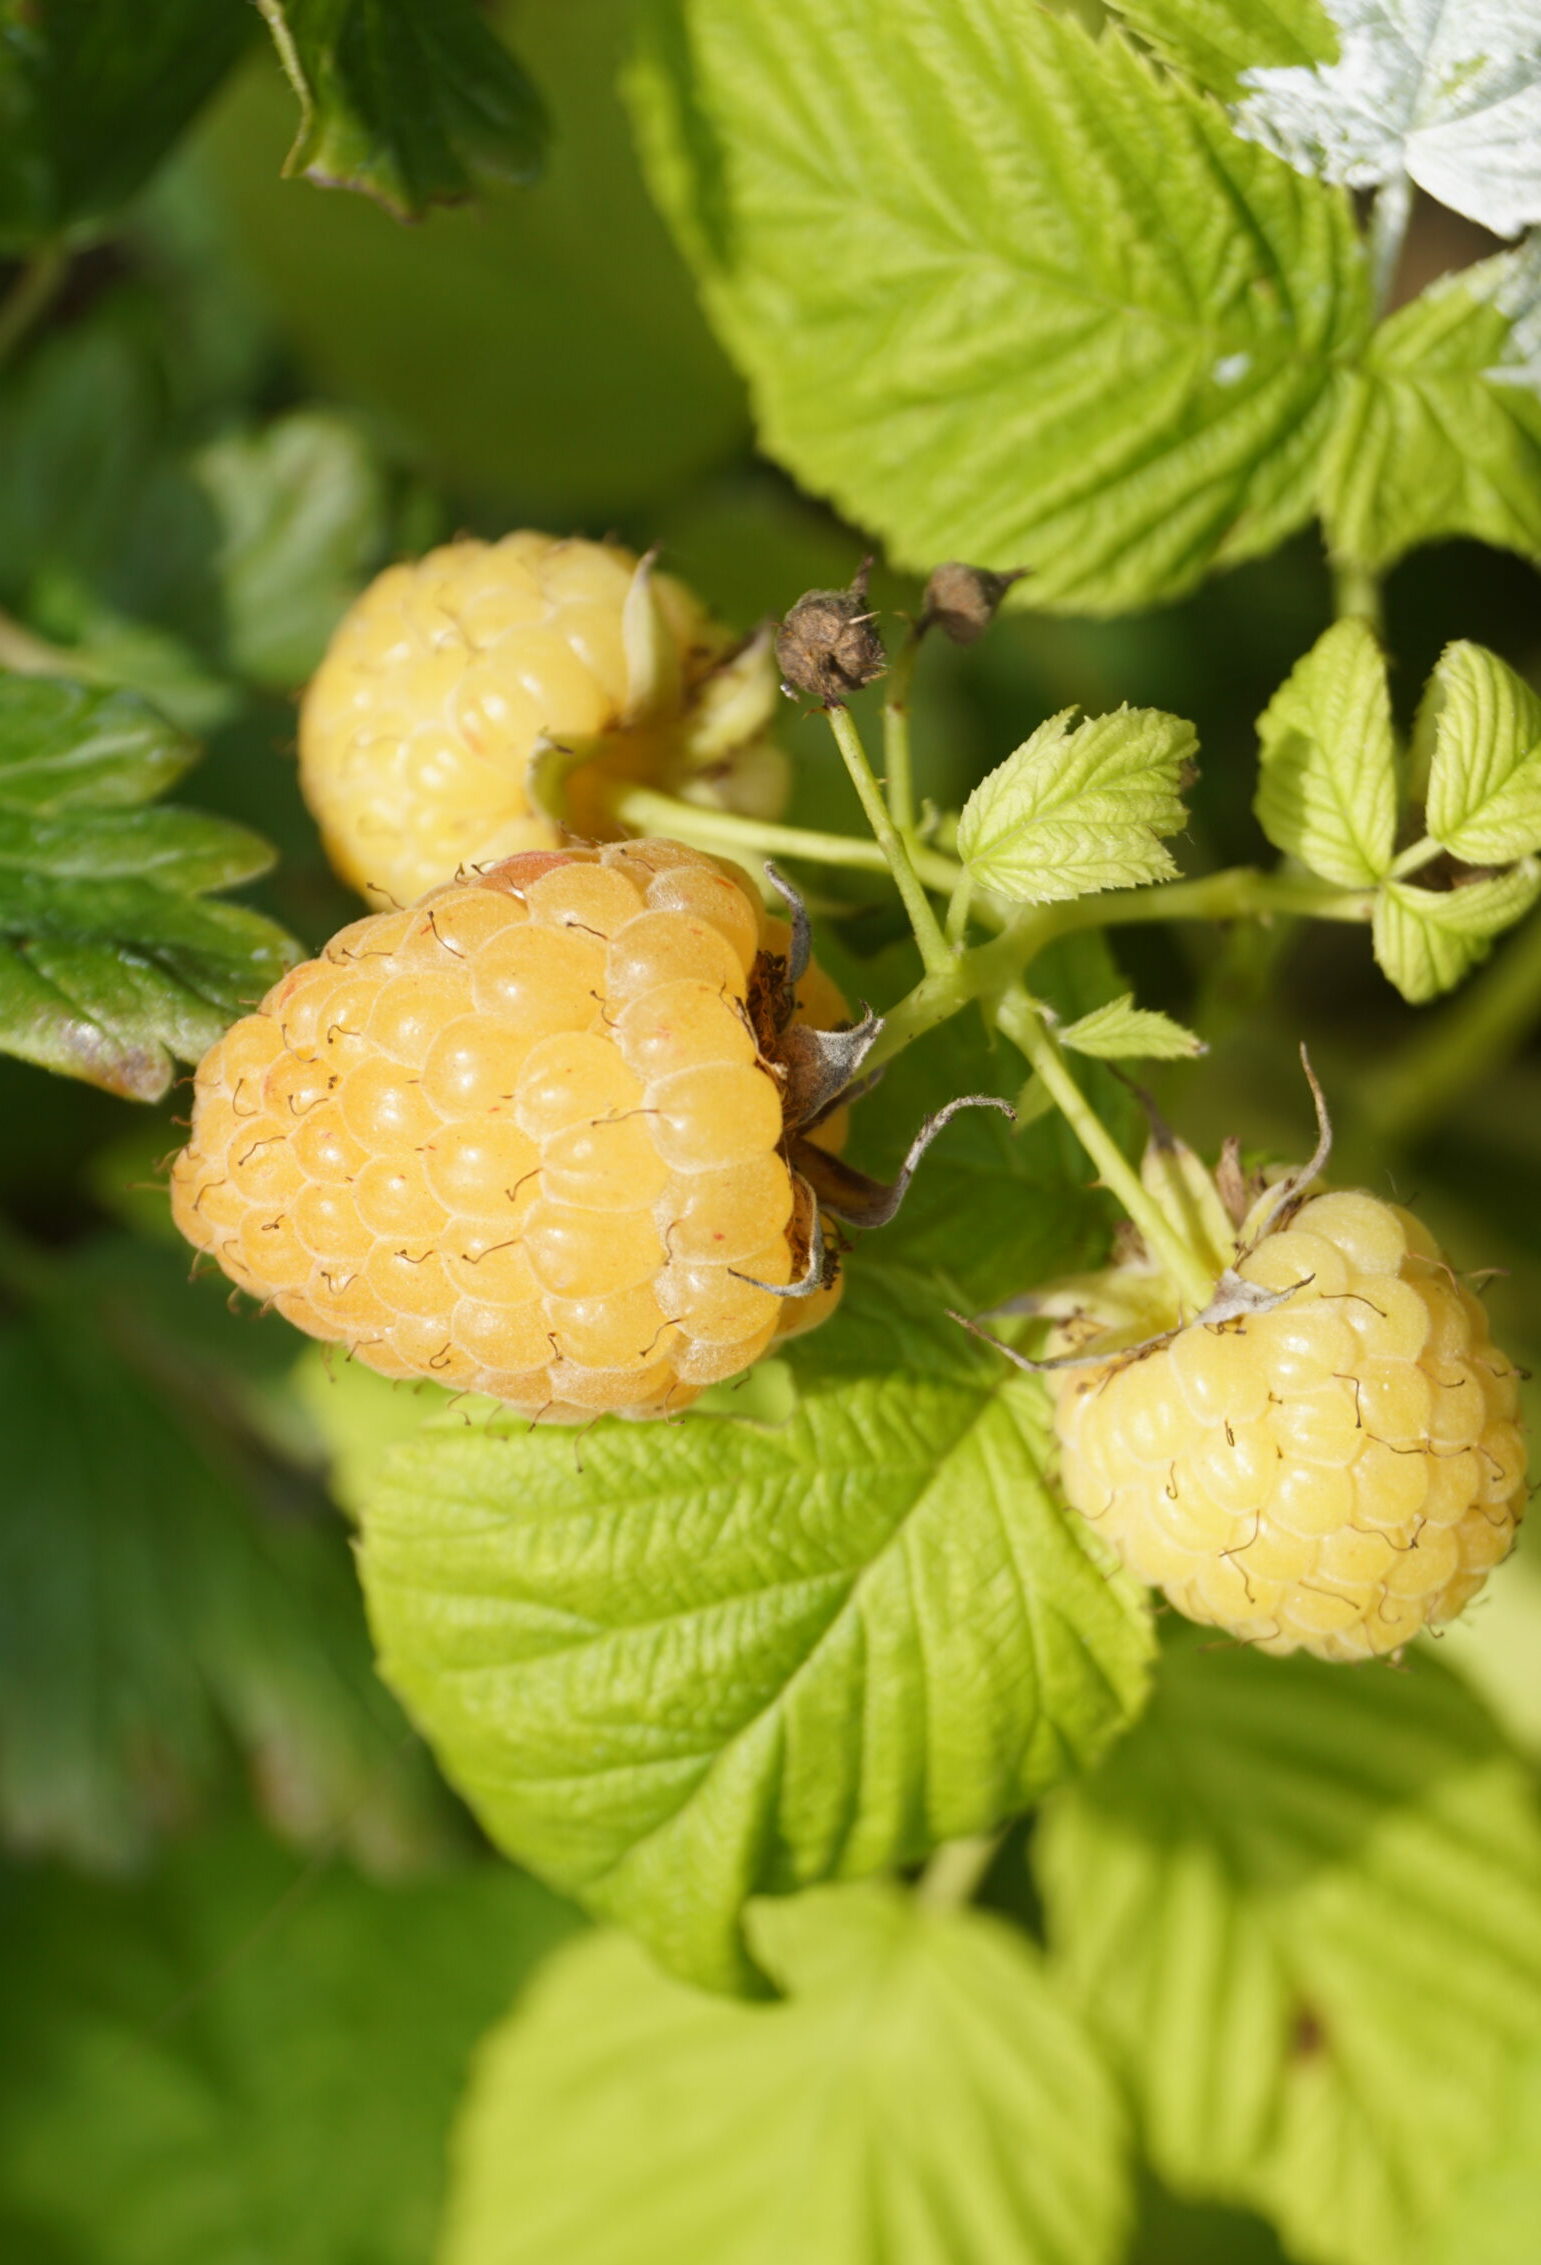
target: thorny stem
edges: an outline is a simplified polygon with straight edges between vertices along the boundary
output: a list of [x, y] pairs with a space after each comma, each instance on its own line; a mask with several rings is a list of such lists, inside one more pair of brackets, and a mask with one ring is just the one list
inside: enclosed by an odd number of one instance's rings
[[1005, 1839], [1005, 1828], [997, 1832], [971, 1836], [943, 1843], [929, 1859], [915, 1886], [916, 1901], [934, 1911], [958, 1910], [974, 1900]]
[[0, 305], [0, 364], [7, 360], [46, 311], [68, 270], [69, 255], [61, 244], [53, 243], [41, 246], [19, 272]]
[[938, 976], [953, 966], [955, 956], [944, 935], [905, 842], [898, 831], [872, 771], [855, 723], [846, 707], [836, 705], [824, 711], [872, 831], [885, 856], [902, 899], [927, 973]]
[[916, 825], [910, 731], [910, 696], [920, 637], [913, 626], [893, 661], [885, 682], [883, 712], [885, 788], [888, 807], [897, 831], [911, 848]]
[[1103, 1185], [1115, 1197], [1194, 1315], [1208, 1307], [1215, 1289], [1214, 1274], [1180, 1234], [1148, 1191], [1078, 1086], [1040, 1012], [1019, 984], [1013, 986], [995, 1003], [994, 1018], [999, 1028], [1017, 1045], [1096, 1166]]

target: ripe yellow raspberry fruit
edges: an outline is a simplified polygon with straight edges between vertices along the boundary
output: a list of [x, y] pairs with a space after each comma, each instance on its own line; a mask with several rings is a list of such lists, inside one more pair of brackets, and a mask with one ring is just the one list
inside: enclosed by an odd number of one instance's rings
[[567, 828], [586, 839], [614, 838], [602, 791], [622, 780], [645, 782], [718, 805], [774, 816], [784, 793], [784, 759], [766, 735], [777, 693], [768, 635], [739, 648], [685, 587], [620, 546], [521, 531], [494, 543], [463, 539], [381, 573], [344, 617], [302, 702], [299, 737], [301, 784], [337, 871], [376, 904], [406, 905], [459, 872], [526, 849], [556, 847], [562, 832], [529, 798], [528, 765], [542, 742], [556, 742], [576, 764], [563, 788]]
[[[542, 1419], [666, 1415], [752, 1363], [776, 1337], [824, 1318], [839, 1291], [809, 1275], [815, 1205], [797, 1169], [781, 1050], [794, 1034], [841, 1023], [845, 1008], [831, 982], [810, 965], [789, 994], [786, 924], [768, 919], [738, 871], [671, 841], [517, 855], [469, 882], [444, 885], [413, 908], [357, 921], [228, 1031], [197, 1070], [191, 1138], [172, 1169], [173, 1211], [182, 1232], [240, 1284], [316, 1337], [346, 1344], [379, 1372], [490, 1394]], [[841, 1121], [829, 1115], [812, 1138], [837, 1146]], [[808, 1275], [809, 1296], [775, 1296]]]
[[1517, 1413], [1517, 1370], [1492, 1345], [1484, 1311], [1413, 1215], [1362, 1192], [1330, 1192], [1303, 1203], [1248, 1251], [1244, 1229], [1236, 1272], [1244, 1282], [1287, 1295], [1269, 1309], [1183, 1327], [1148, 1348], [1052, 1372], [1065, 1494], [1138, 1578], [1161, 1588], [1183, 1614], [1276, 1653], [1304, 1649], [1336, 1661], [1385, 1654], [1458, 1613], [1511, 1546], [1525, 1498], [1525, 1450]]

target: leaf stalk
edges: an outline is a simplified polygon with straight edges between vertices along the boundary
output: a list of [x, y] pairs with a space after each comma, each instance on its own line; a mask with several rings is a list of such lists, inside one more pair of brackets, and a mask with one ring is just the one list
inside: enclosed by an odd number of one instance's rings
[[1041, 1013], [1019, 984], [1008, 990], [995, 1005], [993, 1020], [1021, 1051], [1096, 1166], [1103, 1185], [1115, 1197], [1194, 1315], [1203, 1312], [1213, 1297], [1215, 1281], [1212, 1269], [1185, 1239], [1147, 1189], [1079, 1087]]
[[955, 958], [915, 867], [908, 846], [898, 830], [872, 770], [855, 723], [845, 705], [827, 707], [825, 714], [874, 836], [893, 875], [928, 975], [939, 975], [950, 968]]

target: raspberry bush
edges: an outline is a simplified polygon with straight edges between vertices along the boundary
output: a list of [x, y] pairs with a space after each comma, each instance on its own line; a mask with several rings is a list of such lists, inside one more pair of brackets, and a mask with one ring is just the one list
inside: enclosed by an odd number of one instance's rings
[[581, 11], [457, 0], [73, 0], [0, 18], [0, 1275], [0, 1395], [11, 1480], [0, 1515], [0, 1874], [16, 1981], [0, 2095], [0, 2251], [26, 2265], [763, 2265], [1516, 2265], [1534, 2249], [1541, 2024], [1541, 1597], [1522, 1537], [1539, 1300], [1541, 406], [1536, 350], [1541, 46], [1523, 8], [972, 0], [589, 0]]

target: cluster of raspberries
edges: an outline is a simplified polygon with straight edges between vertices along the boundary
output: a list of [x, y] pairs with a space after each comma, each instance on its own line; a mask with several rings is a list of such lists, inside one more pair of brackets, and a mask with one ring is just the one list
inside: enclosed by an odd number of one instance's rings
[[[338, 869], [384, 909], [346, 929], [229, 1030], [198, 1070], [191, 1138], [172, 1170], [176, 1222], [244, 1290], [384, 1374], [490, 1395], [541, 1420], [668, 1416], [832, 1309], [840, 1290], [824, 1200], [840, 1184], [846, 1075], [860, 1058], [841, 997], [743, 871], [672, 840], [579, 840], [555, 827], [527, 792], [531, 758], [564, 742], [577, 761], [568, 809], [594, 838], [613, 833], [605, 794], [626, 779], [768, 811], [784, 771], [767, 736], [769, 642], [736, 647], [689, 593], [621, 548], [523, 533], [495, 545], [461, 542], [383, 575], [342, 624], [301, 713], [302, 779]], [[1492, 1345], [1483, 1310], [1412, 1215], [1361, 1193], [1327, 1193], [1297, 1205], [1239, 1259], [1240, 1279], [1280, 1301], [1100, 1357], [1096, 1337], [1052, 1381], [1064, 1493], [1128, 1569], [1193, 1617], [1267, 1649], [1347, 1660], [1387, 1653], [1460, 1611], [1511, 1544], [1526, 1491], [1515, 1369]]]

